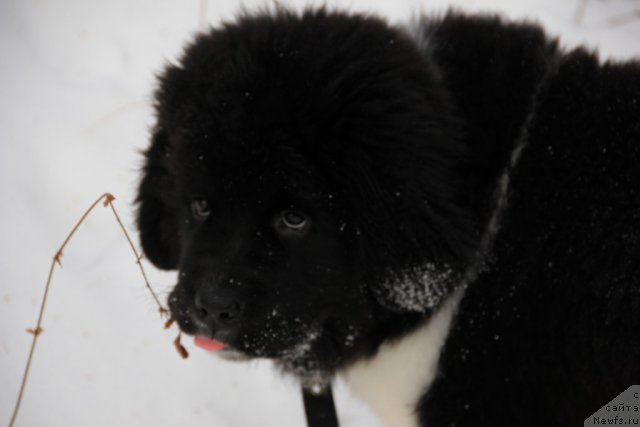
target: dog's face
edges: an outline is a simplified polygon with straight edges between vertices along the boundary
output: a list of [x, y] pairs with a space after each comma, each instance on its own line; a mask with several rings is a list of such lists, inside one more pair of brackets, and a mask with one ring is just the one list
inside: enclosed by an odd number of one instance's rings
[[[229, 157], [217, 158], [216, 149], [203, 150], [184, 154], [195, 158], [180, 160], [180, 164], [192, 164], [189, 168], [178, 173], [180, 207], [176, 216], [180, 246], [179, 281], [169, 299], [171, 309], [183, 331], [213, 337], [245, 355], [284, 359], [297, 357], [324, 339], [342, 340], [345, 345], [353, 344], [355, 331], [364, 327], [360, 324], [371, 318], [366, 292], [359, 284], [354, 235], [346, 230], [346, 223], [332, 207], [333, 196], [310, 166], [285, 161], [286, 153], [266, 163], [260, 157], [238, 163], [229, 161]], [[331, 328], [331, 337], [320, 336], [326, 328]], [[197, 159], [201, 167], [193, 165]]]
[[171, 310], [184, 332], [214, 337], [245, 356], [274, 358], [301, 376], [330, 373], [354, 358], [371, 353], [385, 339], [400, 334], [428, 314], [451, 288], [468, 253], [472, 233], [455, 176], [465, 151], [457, 144], [446, 98], [435, 83], [430, 67], [408, 38], [375, 19], [319, 11], [297, 15], [286, 12], [244, 18], [199, 38], [188, 48], [179, 65], [167, 67], [156, 93], [157, 122], [139, 190], [139, 227], [146, 256], [160, 268], [179, 269], [179, 280], [169, 299]]

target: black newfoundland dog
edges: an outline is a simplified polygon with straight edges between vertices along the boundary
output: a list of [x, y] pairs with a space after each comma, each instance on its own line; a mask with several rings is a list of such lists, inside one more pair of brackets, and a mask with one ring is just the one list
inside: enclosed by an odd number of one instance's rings
[[640, 63], [601, 63], [595, 54], [583, 49], [564, 51], [536, 25], [506, 22], [493, 16], [468, 16], [453, 12], [437, 18], [425, 18], [406, 28], [393, 27], [375, 17], [314, 9], [300, 13], [280, 10], [245, 15], [195, 38], [177, 64], [166, 67], [154, 97], [157, 118], [138, 193], [138, 222], [144, 254], [159, 268], [179, 270], [179, 280], [168, 301], [181, 329], [206, 348], [225, 347], [219, 354], [233, 359], [268, 358], [308, 386], [324, 384], [340, 374], [389, 426], [575, 426], [632, 384], [640, 384]]

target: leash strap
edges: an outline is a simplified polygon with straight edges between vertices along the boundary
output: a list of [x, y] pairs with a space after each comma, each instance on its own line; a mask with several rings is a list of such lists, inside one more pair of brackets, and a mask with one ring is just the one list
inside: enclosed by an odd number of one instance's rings
[[329, 385], [319, 393], [315, 393], [302, 387], [302, 392], [306, 416], [308, 427], [339, 427], [332, 392], [331, 386]]

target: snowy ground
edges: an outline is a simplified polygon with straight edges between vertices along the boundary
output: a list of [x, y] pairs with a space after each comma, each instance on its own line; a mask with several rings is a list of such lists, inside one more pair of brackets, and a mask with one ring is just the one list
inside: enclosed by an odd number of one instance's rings
[[[33, 327], [51, 257], [80, 213], [105, 190], [113, 193], [126, 225], [133, 231], [131, 202], [140, 164], [139, 150], [146, 146], [152, 115], [149, 105], [154, 73], [179, 53], [182, 44], [198, 29], [200, 5], [198, 1], [140, 0], [87, 1], [83, 0], [0, 0], [0, 218], [0, 336], [0, 425], [9, 421], [31, 339], [24, 328]], [[109, 211], [100, 207], [80, 230], [62, 257], [63, 269], [56, 272], [39, 343], [17, 426], [29, 427], [72, 426], [221, 426], [303, 426], [303, 414], [296, 384], [278, 377], [267, 362], [236, 364], [222, 361], [196, 350], [187, 342], [192, 357], [181, 361], [171, 344], [176, 332], [164, 331], [155, 307], [143, 284], [128, 248]], [[589, 0], [580, 25], [574, 19], [580, 0], [451, 0], [336, 0], [327, 2], [357, 10], [376, 11], [398, 22], [416, 12], [434, 12], [452, 3], [465, 10], [496, 10], [512, 17], [538, 19], [568, 47], [584, 42], [600, 49], [604, 56], [622, 58], [640, 54], [640, 17], [629, 18], [629, 11], [640, 10], [640, 0]], [[377, 423], [338, 383], [337, 406], [343, 426], [373, 427]], [[232, 16], [240, 3], [230, 0], [209, 0], [205, 18], [212, 24]], [[147, 265], [153, 285], [165, 298], [175, 275], [159, 272]], [[249, 7], [260, 2], [244, 1]]]

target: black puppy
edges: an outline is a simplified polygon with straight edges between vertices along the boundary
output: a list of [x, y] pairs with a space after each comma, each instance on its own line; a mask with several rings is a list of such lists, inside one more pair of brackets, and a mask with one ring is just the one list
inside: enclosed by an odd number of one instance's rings
[[495, 17], [456, 14], [423, 20], [411, 28], [394, 28], [377, 18], [318, 9], [299, 14], [285, 10], [246, 15], [196, 38], [177, 64], [166, 67], [155, 95], [157, 119], [138, 194], [138, 221], [144, 253], [157, 267], [181, 271], [168, 303], [183, 331], [226, 346], [221, 354], [236, 358], [267, 357], [308, 385], [325, 383], [340, 373], [390, 426], [507, 426], [578, 425], [594, 411], [640, 379], [640, 63], [600, 63], [594, 53], [581, 49], [564, 52], [535, 25], [505, 22]]

